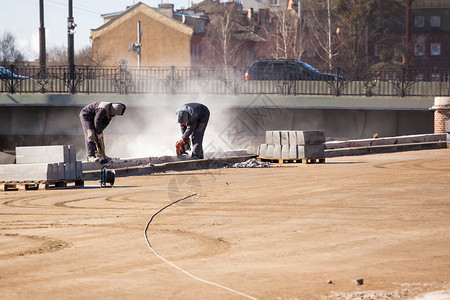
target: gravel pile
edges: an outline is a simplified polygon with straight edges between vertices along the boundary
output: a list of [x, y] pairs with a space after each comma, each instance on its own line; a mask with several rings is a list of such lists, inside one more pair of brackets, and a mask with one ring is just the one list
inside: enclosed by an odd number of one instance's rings
[[359, 300], [383, 300], [403, 298], [411, 296], [410, 292], [407, 288], [403, 290], [387, 291], [371, 291], [357, 292], [337, 293], [330, 296], [326, 297], [326, 299], [337, 299], [354, 300], [358, 299]]
[[[325, 299], [362, 300], [383, 300], [400, 299], [423, 300], [437, 300], [450, 299], [450, 282], [432, 282], [430, 283], [405, 283], [399, 284], [404, 288], [389, 291], [383, 290], [372, 290], [353, 292], [337, 292], [323, 298]], [[429, 291], [431, 289], [433, 292]]]
[[270, 167], [270, 162], [262, 162], [258, 161], [254, 158], [253, 158], [243, 162], [232, 164], [227, 164], [226, 163], [225, 168], [257, 168]]

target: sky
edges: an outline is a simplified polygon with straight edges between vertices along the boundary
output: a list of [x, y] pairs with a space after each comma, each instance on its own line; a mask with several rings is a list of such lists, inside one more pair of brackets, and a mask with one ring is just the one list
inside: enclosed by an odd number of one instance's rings
[[[14, 36], [16, 48], [23, 53], [28, 60], [35, 60], [39, 58], [39, 29], [40, 25], [39, 4], [40, 0], [0, 0], [0, 37], [3, 37], [6, 32], [10, 33]], [[73, 14], [74, 20], [77, 25], [75, 30], [74, 41], [75, 51], [79, 50], [91, 45], [89, 38], [91, 29], [97, 28], [103, 24], [103, 19], [101, 15], [125, 10], [126, 6], [130, 6], [142, 2], [151, 7], [156, 7], [161, 3], [173, 3], [176, 9], [189, 7], [193, 3], [201, 2], [198, 0], [175, 0], [171, 1], [165, 0], [84, 0], [72, 0], [73, 6]], [[44, 0], [44, 26], [46, 30], [46, 47], [47, 51], [54, 47], [62, 47], [67, 48], [68, 35], [67, 34], [68, 0]]]

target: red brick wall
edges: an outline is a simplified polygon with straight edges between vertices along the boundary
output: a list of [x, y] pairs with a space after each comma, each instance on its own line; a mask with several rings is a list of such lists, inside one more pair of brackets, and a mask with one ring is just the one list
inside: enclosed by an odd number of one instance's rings
[[449, 120], [450, 118], [450, 107], [444, 107], [442, 108], [438, 108], [435, 110], [434, 117], [434, 132], [437, 133], [445, 133], [445, 121]]

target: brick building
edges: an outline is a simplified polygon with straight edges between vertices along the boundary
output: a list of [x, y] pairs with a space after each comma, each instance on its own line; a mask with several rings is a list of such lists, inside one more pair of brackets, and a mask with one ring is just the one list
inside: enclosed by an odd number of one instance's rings
[[140, 21], [141, 35], [141, 65], [146, 66], [191, 66], [191, 49], [195, 48], [195, 43], [200, 43], [206, 23], [207, 18], [199, 16], [192, 17], [187, 15], [175, 17], [172, 4], [160, 4], [158, 9], [152, 8], [140, 2], [122, 12], [103, 15], [105, 24], [91, 31], [93, 57], [95, 61], [104, 66], [117, 66], [121, 59], [126, 59], [129, 66], [138, 66], [137, 53], [128, 50], [131, 44], [138, 42], [137, 25]]
[[410, 18], [411, 44], [411, 62], [415, 68], [450, 68], [450, 0], [415, 0], [411, 2]]
[[[138, 42], [137, 23], [140, 22], [141, 34], [141, 66], [166, 66], [189, 67], [215, 66], [220, 63], [215, 55], [216, 50], [210, 46], [216, 43], [217, 36], [213, 34], [207, 34], [207, 27], [212, 14], [204, 7], [209, 5], [216, 6], [227, 5], [216, 1], [204, 1], [190, 9], [174, 11], [174, 4], [158, 4], [158, 8], [152, 8], [140, 2], [134, 6], [128, 7], [125, 11], [101, 15], [104, 19], [104, 24], [98, 28], [91, 30], [93, 58], [99, 65], [108, 66], [117, 66], [120, 60], [126, 59], [129, 66], [138, 66], [137, 53], [128, 50], [131, 44]], [[232, 44], [238, 43], [240, 56], [246, 53], [254, 53], [258, 43], [265, 41], [249, 29], [239, 23], [233, 22]]]

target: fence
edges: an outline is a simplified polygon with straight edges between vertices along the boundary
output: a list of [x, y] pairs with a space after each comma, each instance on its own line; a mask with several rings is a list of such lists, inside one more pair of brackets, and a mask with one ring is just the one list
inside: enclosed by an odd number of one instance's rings
[[391, 69], [353, 69], [337, 68], [328, 73], [334, 74], [327, 79], [313, 80], [315, 76], [307, 75], [303, 78], [283, 76], [278, 80], [244, 80], [245, 69], [235, 68], [197, 68], [171, 67], [153, 67], [131, 68], [124, 64], [115, 67], [99, 67], [81, 66], [75, 68], [75, 74], [70, 76], [69, 67], [49, 67], [44, 70], [37, 67], [16, 68], [12, 66], [8, 67], [9, 73], [0, 73], [0, 93], [19, 94], [34, 93], [106, 94], [230, 94], [234, 95], [245, 94], [315, 95], [350, 96], [394, 96], [403, 97], [416, 96], [429, 97], [450, 95], [450, 69], [411, 69], [407, 70], [403, 68]]

